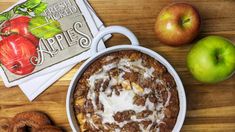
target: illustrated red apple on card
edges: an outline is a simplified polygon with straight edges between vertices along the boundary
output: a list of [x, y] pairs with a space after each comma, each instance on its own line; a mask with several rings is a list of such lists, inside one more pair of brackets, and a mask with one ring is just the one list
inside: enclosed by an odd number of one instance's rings
[[32, 64], [31, 61], [36, 61], [30, 58], [37, 56], [36, 48], [37, 48], [39, 42], [39, 38], [38, 38], [31, 33], [28, 29], [29, 23], [31, 18], [30, 18], [26, 16], [20, 16], [6, 21], [2, 26], [1, 33], [2, 40], [0, 42], [0, 60], [2, 64], [3, 65], [11, 72], [18, 75], [25, 75], [30, 73], [34, 71], [35, 65]]
[[6, 12], [0, 14], [0, 34], [1, 38], [0, 43], [0, 57], [1, 67], [0, 72], [5, 84], [17, 84], [15, 82], [20, 82], [17, 80], [25, 80], [34, 74], [39, 75], [45, 74], [52, 69], [64, 68], [59, 64], [66, 64], [66, 61], [87, 51], [90, 47], [92, 35], [86, 21], [76, 0], [28, 0], [19, 4], [18, 4]]

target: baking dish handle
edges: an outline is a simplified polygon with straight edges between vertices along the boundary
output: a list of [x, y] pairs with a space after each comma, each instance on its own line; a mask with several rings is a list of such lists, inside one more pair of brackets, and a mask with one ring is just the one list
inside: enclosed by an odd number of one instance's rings
[[122, 34], [128, 38], [133, 46], [138, 46], [139, 44], [139, 42], [135, 35], [128, 29], [124, 27], [120, 26], [110, 26], [106, 28], [105, 28], [98, 32], [98, 33], [94, 38], [92, 42], [91, 48], [91, 52], [93, 53], [97, 53], [98, 51], [98, 47], [97, 49], [100, 40], [105, 36], [109, 34], [116, 33]]

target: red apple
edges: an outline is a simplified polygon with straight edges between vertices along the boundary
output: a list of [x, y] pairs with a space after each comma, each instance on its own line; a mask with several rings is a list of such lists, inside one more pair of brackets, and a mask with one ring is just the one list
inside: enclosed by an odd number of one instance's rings
[[157, 18], [155, 25], [155, 30], [157, 38], [163, 43], [169, 45], [174, 46], [178, 46], [192, 42], [198, 34], [200, 29], [200, 17], [198, 12], [192, 5], [184, 3], [174, 3], [162, 9], [158, 17]]
[[31, 73], [35, 68], [35, 67], [30, 61], [33, 56], [37, 57], [36, 48], [36, 47], [31, 41], [24, 37], [17, 34], [14, 34], [7, 37], [0, 41], [0, 60], [1, 64], [5, 66], [9, 71], [17, 75], [25, 75]]
[[2, 27], [1, 33], [6, 34], [5, 36], [3, 35], [1, 36], [3, 39], [7, 37], [7, 35], [13, 34], [15, 33], [20, 35], [23, 36], [31, 41], [37, 46], [39, 42], [39, 39], [29, 32], [28, 27], [30, 20], [30, 18], [26, 16], [19, 16], [21, 17], [14, 18], [10, 20], [5, 22]]

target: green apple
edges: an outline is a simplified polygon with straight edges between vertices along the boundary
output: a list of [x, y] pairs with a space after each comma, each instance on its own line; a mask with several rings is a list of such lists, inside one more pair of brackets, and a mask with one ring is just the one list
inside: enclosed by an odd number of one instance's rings
[[187, 57], [187, 64], [188, 68], [194, 77], [198, 80], [205, 83], [216, 83], [225, 80], [230, 77], [234, 73], [235, 69], [235, 45], [225, 38], [217, 36], [209, 36], [204, 38], [197, 42], [197, 44], [193, 46]]

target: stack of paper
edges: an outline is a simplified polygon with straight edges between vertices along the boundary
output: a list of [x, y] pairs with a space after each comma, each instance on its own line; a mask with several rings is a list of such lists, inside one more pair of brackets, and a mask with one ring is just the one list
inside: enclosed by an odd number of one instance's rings
[[[44, 38], [40, 39], [40, 44], [37, 48], [37, 58], [40, 59], [39, 56], [45, 54], [45, 50], [50, 51], [51, 56], [47, 58], [48, 54], [43, 58], [47, 59], [45, 62], [49, 59], [52, 59], [49, 61], [58, 61], [40, 69], [41, 65], [38, 64], [32, 73], [25, 75], [14, 75], [18, 73], [16, 72], [15, 74], [8, 72], [10, 71], [7, 65], [3, 65], [0, 70], [0, 72], [6, 86], [9, 87], [19, 85], [20, 89], [23, 91], [30, 101], [34, 100], [38, 96], [51, 85], [74, 67], [78, 63], [88, 58], [92, 55], [89, 50], [90, 44], [89, 46], [88, 42], [90, 38], [92, 42], [92, 39], [104, 26], [103, 22], [98, 18], [95, 12], [87, 0], [58, 0], [54, 1], [50, 0], [43, 0], [39, 3], [40, 7], [47, 4], [47, 7], [42, 14], [51, 22], [51, 20], [56, 20], [61, 23], [61, 28], [64, 31], [58, 35], [54, 35], [56, 39], [50, 38]], [[20, 12], [14, 12], [20, 14], [21, 12], [30, 14], [32, 18], [29, 25], [30, 30], [32, 34], [37, 31], [36, 28], [31, 28], [34, 23], [32, 24], [32, 19], [39, 20], [36, 15], [36, 11], [32, 12], [28, 12], [29, 7], [25, 1], [21, 0], [4, 12], [12, 12], [11, 10], [17, 8]], [[72, 50], [60, 54], [60, 52], [65, 51], [66, 47], [63, 47], [64, 43], [69, 41], [70, 39], [72, 44], [67, 47], [74, 46], [76, 41], [82, 47], [84, 51], [80, 51], [80, 53], [70, 57], [66, 58], [61, 61], [55, 59], [56, 55], [60, 58], [59, 54], [65, 56]], [[104, 39], [99, 45], [99, 49], [104, 49], [105, 47], [103, 42], [112, 36], [108, 34]], [[73, 23], [74, 31], [70, 28], [68, 28], [70, 22]], [[18, 15], [11, 17], [11, 20], [20, 16]], [[67, 41], [62, 40], [62, 36], [63, 34]], [[85, 21], [80, 20], [76, 20], [75, 18], [81, 19], [82, 17]], [[86, 30], [84, 25], [88, 25], [87, 26], [89, 30]], [[52, 48], [56, 48], [56, 44], [58, 43], [57, 50]], [[0, 25], [4, 26], [4, 22]], [[49, 49], [45, 44], [49, 45]], [[17, 7], [20, 3], [21, 6]], [[40, 36], [36, 34], [35, 36]], [[89, 37], [89, 33], [91, 34]], [[59, 40], [61, 40], [59, 44]], [[23, 11], [27, 10], [26, 12]]]

